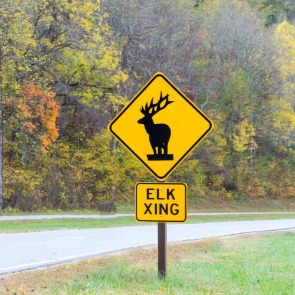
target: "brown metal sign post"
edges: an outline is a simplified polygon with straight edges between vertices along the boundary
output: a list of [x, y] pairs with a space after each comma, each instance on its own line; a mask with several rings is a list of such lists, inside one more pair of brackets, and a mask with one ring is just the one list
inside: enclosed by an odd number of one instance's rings
[[166, 277], [167, 257], [167, 227], [166, 223], [158, 223], [158, 277], [161, 279], [165, 279]]

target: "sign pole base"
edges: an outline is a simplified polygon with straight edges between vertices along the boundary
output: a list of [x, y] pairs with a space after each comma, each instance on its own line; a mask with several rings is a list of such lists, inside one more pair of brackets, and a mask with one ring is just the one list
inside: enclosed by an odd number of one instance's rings
[[158, 223], [158, 277], [161, 279], [165, 279], [166, 277], [167, 254], [167, 227], [166, 223]]

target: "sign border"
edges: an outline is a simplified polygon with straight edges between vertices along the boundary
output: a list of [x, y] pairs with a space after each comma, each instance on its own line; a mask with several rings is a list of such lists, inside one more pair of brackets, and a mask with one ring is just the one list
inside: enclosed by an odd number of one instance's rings
[[[154, 177], [160, 181], [164, 181], [182, 162], [192, 151], [203, 139], [214, 127], [213, 122], [188, 98], [161, 72], [157, 72], [140, 90], [131, 100], [111, 122], [108, 126], [108, 130], [137, 158], [142, 162], [147, 169], [152, 173]], [[131, 147], [128, 146], [121, 137], [116, 134], [112, 128], [113, 124], [119, 119], [138, 98], [146, 89], [157, 77], [161, 77], [188, 103], [209, 123], [209, 127], [207, 130], [188, 150], [170, 169], [164, 176], [160, 176], [150, 167], [133, 151]]]
[[[186, 222], [187, 218], [188, 193], [188, 186], [186, 183], [176, 182], [178, 183], [168, 182], [138, 182], [137, 184], [136, 182], [135, 193], [135, 207], [136, 211], [135, 215], [136, 221], [141, 222], [150, 222], [169, 223], [182, 223]], [[167, 185], [183, 185], [185, 188], [185, 219], [180, 221], [180, 220], [175, 221], [167, 220], [163, 220], [159, 221], [155, 220], [148, 220], [138, 219], [137, 214], [137, 190], [138, 185], [142, 185], [141, 184], [147, 185], [149, 184], [154, 185], [158, 185], [162, 186]]]

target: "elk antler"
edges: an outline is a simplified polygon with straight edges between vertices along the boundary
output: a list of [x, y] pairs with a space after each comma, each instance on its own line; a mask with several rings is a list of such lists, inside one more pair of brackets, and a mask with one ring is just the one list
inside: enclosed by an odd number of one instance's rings
[[[162, 97], [162, 92], [161, 92], [159, 101], [157, 103], [153, 103], [153, 98], [148, 106], [148, 102], [143, 108], [142, 106], [141, 111], [146, 117], [147, 115], [151, 117], [157, 113], [161, 110], [165, 108], [168, 104], [172, 103], [174, 101], [169, 101], [169, 94], [165, 95], [167, 96]], [[161, 106], [161, 105], [164, 101], [164, 105]]]

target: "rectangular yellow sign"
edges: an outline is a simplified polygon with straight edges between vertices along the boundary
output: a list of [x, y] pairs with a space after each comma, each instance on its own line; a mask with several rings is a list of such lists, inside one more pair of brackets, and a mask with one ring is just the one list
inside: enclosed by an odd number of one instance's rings
[[187, 217], [187, 185], [184, 183], [137, 183], [136, 188], [136, 217], [137, 221], [171, 222], [185, 222]]

